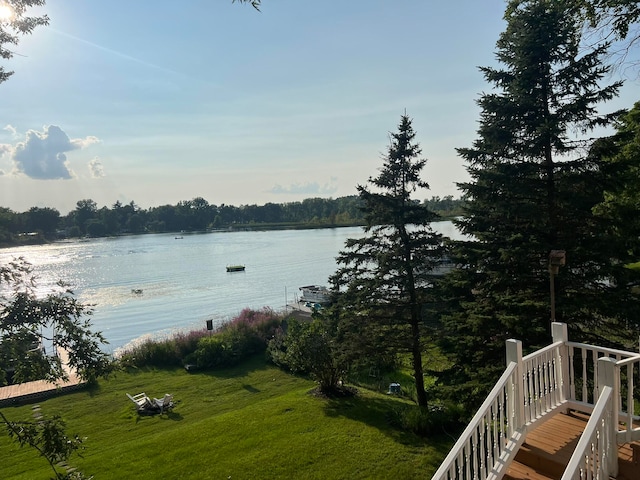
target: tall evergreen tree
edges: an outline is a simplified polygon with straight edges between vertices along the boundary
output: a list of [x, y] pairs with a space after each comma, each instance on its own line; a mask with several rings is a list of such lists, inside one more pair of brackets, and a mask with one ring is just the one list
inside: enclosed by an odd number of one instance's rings
[[600, 270], [606, 277], [598, 283], [604, 288], [600, 300], [601, 306], [598, 331], [604, 330], [603, 334], [611, 341], [629, 349], [635, 349], [640, 326], [640, 320], [637, 315], [640, 298], [640, 270], [628, 268], [640, 260], [640, 103], [636, 103], [632, 109], [615, 122], [616, 133], [610, 137], [598, 139], [590, 149], [588, 158], [592, 165], [597, 165], [599, 175], [598, 192], [601, 196], [600, 203], [592, 206], [593, 222], [592, 236], [600, 240], [599, 245]]
[[[620, 82], [602, 88], [599, 83], [609, 70], [601, 61], [607, 50], [605, 44], [583, 54], [580, 49], [580, 24], [567, 10], [562, 0], [511, 0], [504, 15], [508, 26], [498, 39], [496, 56], [502, 68], [481, 68], [486, 80], [496, 88], [493, 92], [483, 94], [478, 102], [481, 108], [478, 138], [471, 147], [457, 150], [466, 161], [471, 181], [459, 184], [467, 202], [464, 215], [457, 225], [471, 240], [457, 244], [456, 259], [461, 266], [449, 279], [449, 296], [454, 313], [444, 318], [443, 347], [451, 354], [454, 365], [442, 379], [458, 385], [464, 384], [471, 399], [474, 392], [481, 395], [503, 364], [505, 339], [521, 338], [530, 346], [548, 343], [550, 336], [550, 282], [554, 279], [557, 319], [568, 323], [574, 331], [596, 333], [603, 320], [618, 317], [617, 302], [625, 300], [623, 289], [611, 296], [618, 284], [613, 280], [620, 270], [618, 259], [625, 256], [625, 252], [613, 251], [599, 219], [593, 216], [592, 208], [601, 201], [604, 176], [597, 160], [585, 154], [592, 143], [585, 135], [595, 128], [609, 124], [617, 114], [598, 114], [598, 105], [617, 95]], [[566, 251], [566, 266], [559, 269], [557, 277], [549, 271], [550, 254], [555, 251]]]
[[[635, 263], [640, 262], [640, 102], [637, 102], [631, 110], [621, 117], [616, 126], [616, 134], [611, 137], [599, 141], [592, 150], [591, 154], [604, 160], [604, 169], [608, 176], [609, 180], [606, 184], [603, 202], [594, 209], [595, 213], [606, 221], [610, 229], [616, 233], [620, 240], [619, 250], [629, 252], [629, 261]], [[629, 278], [626, 283], [638, 282], [638, 278]]]
[[421, 150], [415, 140], [415, 135], [410, 118], [403, 114], [397, 133], [390, 133], [390, 143], [378, 176], [368, 180], [375, 192], [364, 186], [358, 186], [359, 195], [362, 200], [366, 223], [363, 238], [348, 240], [337, 258], [339, 268], [330, 281], [338, 299], [336, 303], [341, 319], [341, 330], [346, 345], [356, 348], [358, 354], [363, 355], [373, 352], [380, 355], [388, 348], [394, 353], [407, 352], [411, 355], [418, 405], [427, 406], [427, 397], [424, 387], [422, 355], [423, 308], [433, 281], [433, 270], [441, 260], [444, 252], [442, 237], [431, 229], [430, 223], [439, 217], [417, 201], [411, 199], [411, 194], [420, 188], [428, 188], [428, 184], [420, 179], [420, 174], [427, 160], [419, 158]]

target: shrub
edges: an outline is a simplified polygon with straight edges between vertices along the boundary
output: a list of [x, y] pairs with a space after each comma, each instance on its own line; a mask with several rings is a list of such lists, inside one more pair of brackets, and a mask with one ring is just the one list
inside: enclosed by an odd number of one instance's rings
[[449, 403], [447, 404], [432, 404], [427, 407], [423, 407], [411, 405], [404, 405], [391, 410], [389, 414], [389, 420], [390, 424], [402, 430], [409, 431], [421, 436], [424, 436], [436, 434], [456, 432], [464, 425], [464, 412], [461, 406]]
[[336, 340], [329, 326], [319, 319], [304, 323], [293, 319], [288, 324], [286, 333], [282, 330], [278, 330], [268, 344], [267, 351], [270, 360], [275, 364], [296, 373], [307, 373], [318, 382], [321, 391], [330, 392], [336, 390], [346, 368], [337, 352]]
[[185, 363], [194, 364], [199, 368], [210, 368], [218, 366], [227, 366], [234, 362], [231, 361], [232, 355], [229, 347], [221, 335], [213, 335], [208, 337], [204, 337], [199, 340], [197, 349], [185, 358]]
[[259, 310], [243, 309], [237, 317], [221, 325], [213, 333], [203, 329], [184, 333], [177, 333], [167, 339], [159, 340], [148, 340], [127, 350], [120, 355], [121, 366], [139, 366], [170, 367], [192, 364], [199, 368], [208, 368], [234, 365], [251, 355], [265, 350], [267, 342], [281, 325], [282, 317], [269, 308]]

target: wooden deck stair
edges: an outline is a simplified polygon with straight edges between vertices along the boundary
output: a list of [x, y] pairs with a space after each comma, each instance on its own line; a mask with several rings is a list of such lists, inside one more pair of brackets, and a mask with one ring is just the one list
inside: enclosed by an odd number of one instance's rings
[[[507, 480], [560, 480], [589, 418], [586, 414], [572, 411], [567, 414], [558, 414], [543, 423], [527, 435], [527, 439], [518, 452], [514, 461], [503, 478]], [[616, 480], [640, 480], [640, 442], [619, 446], [619, 473]]]
[[[506, 340], [506, 368], [467, 426], [433, 475], [432, 480], [459, 480], [493, 478], [512, 480], [560, 480], [564, 474], [602, 480], [640, 480], [640, 425], [614, 424], [631, 418], [640, 419], [636, 380], [640, 375], [640, 353], [569, 341], [567, 325], [555, 321], [551, 325], [552, 343], [524, 356], [521, 340], [512, 339]], [[593, 421], [589, 422], [589, 416], [576, 411], [593, 412]], [[623, 445], [616, 444], [623, 439], [634, 442]], [[581, 455], [572, 456], [578, 447]], [[521, 444], [517, 452], [512, 449]]]

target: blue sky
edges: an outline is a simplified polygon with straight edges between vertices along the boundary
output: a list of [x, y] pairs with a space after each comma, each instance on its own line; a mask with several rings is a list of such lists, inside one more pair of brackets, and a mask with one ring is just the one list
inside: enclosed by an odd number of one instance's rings
[[[57, 208], [63, 215], [75, 208], [77, 200], [93, 199], [99, 207], [134, 201], [142, 209], [202, 197], [212, 204], [255, 204], [291, 202], [317, 196], [334, 198], [355, 193], [355, 188], [377, 173], [390, 131], [394, 131], [406, 108], [427, 162], [423, 177], [432, 187], [417, 198], [458, 194], [455, 183], [467, 180], [462, 160], [456, 156], [455, 148], [470, 146], [475, 137], [479, 111], [475, 103], [480, 93], [489, 89], [476, 67], [494, 64], [495, 43], [503, 27], [503, 0], [456, 0], [451, 2], [416, 0], [264, 0], [261, 13], [227, 0], [144, 1], [119, 0], [101, 1], [50, 0], [44, 10], [52, 21], [21, 40], [13, 59], [2, 64], [16, 73], [0, 87], [0, 205], [21, 212], [35, 206]], [[610, 108], [631, 107], [638, 82], [627, 81], [622, 97]]]

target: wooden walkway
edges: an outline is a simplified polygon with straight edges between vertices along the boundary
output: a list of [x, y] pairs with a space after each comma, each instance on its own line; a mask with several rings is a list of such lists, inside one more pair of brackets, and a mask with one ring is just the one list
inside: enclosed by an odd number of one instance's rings
[[48, 382], [44, 380], [35, 381], [19, 384], [0, 387], [0, 406], [4, 406], [13, 404], [17, 404], [36, 399], [54, 395], [63, 391], [77, 388], [85, 384], [83, 380], [72, 370], [68, 367], [68, 352], [62, 348], [58, 348], [58, 356], [60, 357], [62, 365], [68, 377], [67, 381]]
[[[528, 434], [525, 442], [518, 452], [514, 461], [503, 478], [507, 480], [560, 480], [589, 418], [588, 415], [573, 411], [568, 414], [558, 414], [543, 423]], [[640, 480], [640, 442], [619, 446], [618, 454], [619, 464], [619, 473], [616, 480]]]

